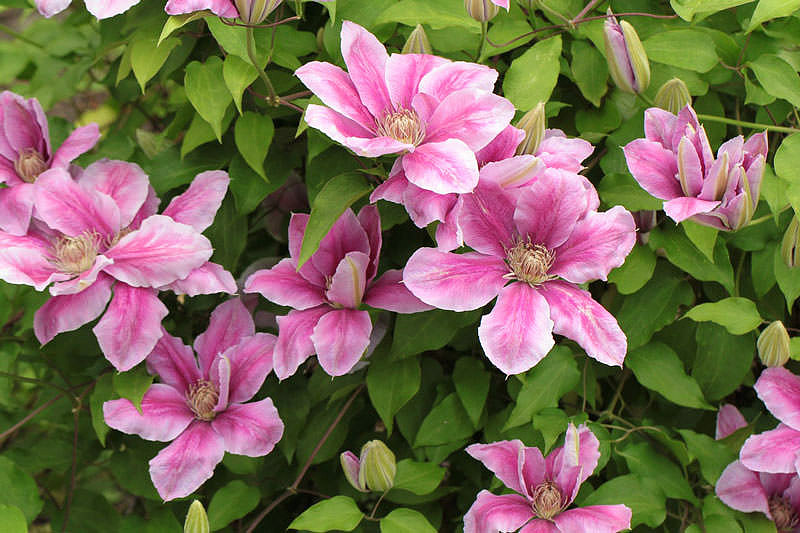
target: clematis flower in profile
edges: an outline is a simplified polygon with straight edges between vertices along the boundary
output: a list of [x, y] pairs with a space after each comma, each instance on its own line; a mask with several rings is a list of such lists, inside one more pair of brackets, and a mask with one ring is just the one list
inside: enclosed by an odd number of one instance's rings
[[555, 449], [545, 458], [538, 448], [526, 446], [519, 440], [470, 445], [466, 450], [472, 457], [482, 462], [501, 481], [517, 494], [495, 495], [484, 489], [464, 516], [464, 533], [492, 533], [505, 532], [534, 533], [613, 533], [630, 528], [632, 512], [626, 505], [600, 505], [569, 509], [583, 482], [594, 472], [600, 456], [598, 440], [584, 424], [576, 428], [571, 422], [567, 428], [564, 445]]
[[188, 294], [224, 292], [236, 292], [233, 277], [218, 265], [207, 262], [212, 252], [211, 243], [200, 232], [211, 223], [226, 191], [229, 178], [223, 171], [201, 173], [186, 192], [174, 199], [161, 216], [155, 213], [159, 202], [146, 176], [137, 165], [119, 161], [99, 161], [89, 166], [76, 180], [65, 170], [57, 168], [44, 172], [37, 181], [34, 205], [39, 218], [26, 236], [16, 236], [0, 231], [0, 278], [10, 283], [30, 285], [41, 291], [48, 286], [52, 296], [34, 315], [34, 333], [44, 345], [60, 332], [73, 330], [103, 315], [93, 330], [105, 357], [120, 371], [128, 370], [143, 360], [163, 333], [159, 323], [168, 314], [155, 289], [169, 289]]
[[272, 302], [293, 308], [287, 315], [278, 317], [279, 334], [274, 353], [274, 368], [279, 379], [290, 377], [307, 358], [316, 353], [321, 366], [330, 376], [341, 376], [351, 371], [369, 345], [373, 325], [368, 312], [362, 309], [362, 304], [399, 313], [411, 313], [432, 309], [407, 291], [401, 280], [401, 270], [389, 270], [376, 280], [381, 243], [380, 218], [376, 206], [364, 206], [356, 217], [351, 208], [344, 212], [321, 241], [318, 249], [298, 271], [298, 259], [309, 216], [304, 214], [293, 214], [289, 226], [289, 258], [284, 259], [270, 269], [258, 270], [246, 280], [244, 293], [257, 292]]
[[141, 414], [128, 399], [120, 399], [104, 402], [103, 410], [105, 421], [112, 428], [153, 441], [172, 442], [150, 461], [150, 476], [159, 494], [165, 500], [184, 497], [192, 493], [213, 475], [214, 468], [222, 459], [225, 452], [255, 457], [267, 455], [281, 438], [284, 426], [270, 398], [248, 403], [258, 391], [272, 368], [272, 353], [276, 336], [264, 333], [256, 333], [251, 316], [239, 299], [232, 299], [218, 306], [211, 315], [208, 329], [196, 338], [193, 345], [196, 359], [191, 347], [165, 332], [145, 361], [150, 373], [159, 376], [160, 382], [150, 386], [142, 399]]
[[295, 71], [302, 82], [321, 99], [325, 106], [309, 104], [304, 115], [307, 123], [361, 156], [374, 157], [399, 153], [399, 162], [408, 181], [420, 188], [440, 194], [471, 192], [477, 184], [479, 175], [475, 152], [484, 147], [508, 125], [514, 114], [514, 106], [507, 100], [492, 93], [497, 76], [496, 71], [478, 64], [455, 62], [427, 54], [387, 54], [383, 45], [369, 32], [355, 23], [345, 21], [341, 31], [342, 53], [349, 72], [329, 63], [311, 62]]
[[100, 135], [98, 125], [92, 124], [75, 129], [54, 153], [51, 147], [47, 119], [38, 101], [34, 98], [26, 100], [13, 92], [3, 91], [0, 95], [0, 182], [6, 185], [0, 189], [0, 230], [16, 235], [27, 234], [33, 210], [34, 192], [38, 176], [50, 168], [68, 169], [72, 160], [92, 148], [97, 142]]
[[599, 279], [606, 279], [609, 272], [622, 264], [636, 241], [635, 224], [630, 213], [618, 205], [604, 213], [596, 212], [599, 202], [594, 189], [587, 189], [583, 177], [562, 170], [548, 169], [528, 187], [514, 191], [514, 198], [494, 183], [481, 184], [474, 194], [463, 196], [459, 217], [465, 244], [476, 251], [458, 255], [431, 248], [421, 248], [412, 255], [404, 270], [403, 282], [421, 301], [442, 309], [465, 311], [480, 308], [497, 297], [493, 310], [482, 318], [478, 333], [484, 352], [495, 366], [508, 375], [521, 373], [535, 366], [554, 345], [553, 332], [575, 340], [589, 356], [605, 364], [622, 366], [627, 348], [626, 338], [613, 316], [577, 285]]
[[757, 206], [767, 151], [767, 139], [766, 132], [753, 135], [745, 142], [741, 135], [722, 144], [714, 158], [707, 136], [693, 109], [688, 105], [676, 115], [654, 107], [645, 112], [645, 138], [632, 141], [623, 148], [629, 170], [642, 188], [655, 197], [664, 200], [664, 211], [677, 223], [687, 219], [725, 231], [736, 231], [749, 223]]

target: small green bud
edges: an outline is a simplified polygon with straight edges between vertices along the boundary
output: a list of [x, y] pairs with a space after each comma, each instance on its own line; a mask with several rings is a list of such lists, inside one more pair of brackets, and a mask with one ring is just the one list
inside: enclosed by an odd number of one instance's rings
[[782, 240], [781, 253], [784, 262], [790, 269], [800, 265], [800, 223], [795, 215], [791, 221], [789, 226]]
[[418, 24], [409, 36], [401, 52], [404, 54], [433, 54], [433, 50], [427, 35], [422, 25]]
[[654, 102], [657, 107], [668, 111], [676, 115], [687, 105], [692, 105], [692, 99], [687, 86], [680, 78], [673, 78], [663, 84], [657, 93]]
[[493, 19], [499, 12], [499, 7], [490, 0], [464, 0], [465, 7], [470, 17], [479, 22], [487, 22]]
[[790, 339], [788, 332], [781, 321], [774, 321], [762, 331], [757, 341], [757, 347], [759, 358], [764, 365], [770, 367], [783, 366], [789, 359], [791, 354]]
[[516, 126], [525, 131], [526, 135], [522, 143], [517, 147], [516, 154], [521, 155], [526, 154], [535, 155], [535, 154], [545, 134], [546, 124], [545, 106], [542, 101], [520, 119]]
[[205, 510], [202, 504], [198, 500], [194, 500], [188, 510], [184, 526], [184, 533], [210, 533], [210, 528], [209, 521]]
[[392, 488], [396, 472], [396, 461], [394, 453], [380, 440], [373, 440], [368, 442], [361, 448], [360, 461], [361, 466], [358, 477], [359, 485], [367, 487], [370, 490], [378, 492], [385, 492]]

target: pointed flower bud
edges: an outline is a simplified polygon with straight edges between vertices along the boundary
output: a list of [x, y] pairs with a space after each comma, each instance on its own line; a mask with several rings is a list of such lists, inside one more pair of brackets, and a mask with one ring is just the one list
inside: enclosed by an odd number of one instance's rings
[[198, 500], [194, 500], [188, 510], [184, 526], [184, 533], [210, 533], [210, 528], [209, 520], [203, 505]]
[[361, 492], [369, 492], [365, 485], [361, 484], [359, 477], [361, 466], [359, 459], [352, 451], [345, 451], [340, 456], [340, 462], [346, 478], [351, 485], [357, 490]]
[[800, 265], [800, 223], [797, 216], [793, 216], [792, 220], [782, 240], [781, 253], [784, 262], [790, 269]]
[[660, 108], [668, 111], [676, 115], [686, 106], [692, 104], [692, 99], [687, 86], [680, 78], [674, 78], [664, 83], [658, 91], [654, 101], [655, 105]]
[[433, 54], [433, 50], [427, 35], [422, 25], [418, 24], [409, 36], [401, 52], [404, 54]]
[[760, 360], [766, 366], [770, 367], [783, 366], [790, 358], [791, 351], [789, 334], [781, 321], [774, 321], [762, 331], [757, 341], [757, 349]]
[[487, 22], [494, 18], [499, 13], [499, 7], [490, 0], [464, 0], [465, 7], [470, 17], [479, 22]]
[[541, 142], [545, 135], [546, 123], [545, 107], [543, 102], [541, 102], [525, 114], [519, 121], [516, 126], [525, 131], [526, 135], [524, 140], [517, 148], [516, 155], [521, 155], [526, 154], [535, 155]]
[[[624, 91], [637, 94], [646, 90], [650, 82], [650, 70], [648, 58], [636, 31], [627, 21], [617, 22], [616, 17], [610, 16], [606, 19], [604, 26], [604, 35], [608, 65], [611, 76], [618, 87]], [[612, 15], [610, 9], [608, 14]]]
[[362, 448], [360, 456], [360, 460], [361, 468], [359, 472], [359, 484], [373, 491], [384, 492], [392, 488], [396, 472], [396, 461], [395, 456], [391, 450], [380, 440], [373, 440], [366, 443]]
[[243, 23], [251, 25], [259, 24], [265, 20], [267, 16], [281, 4], [283, 0], [234, 0], [235, 5], [239, 13], [240, 18]]

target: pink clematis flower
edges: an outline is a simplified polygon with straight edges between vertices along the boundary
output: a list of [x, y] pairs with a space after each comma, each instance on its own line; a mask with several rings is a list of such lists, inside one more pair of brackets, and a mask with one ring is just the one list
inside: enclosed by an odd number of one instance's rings
[[5, 91], [0, 94], [0, 183], [5, 183], [5, 188], [0, 188], [0, 230], [16, 235], [23, 235], [27, 233], [33, 211], [34, 193], [38, 176], [50, 168], [68, 169], [72, 160], [92, 148], [100, 137], [98, 126], [94, 124], [75, 129], [54, 154], [51, 149], [47, 119], [38, 101], [34, 98], [26, 100], [15, 93]]
[[400, 163], [407, 179], [418, 187], [441, 194], [471, 192], [477, 184], [479, 175], [475, 152], [484, 147], [508, 125], [514, 114], [514, 106], [507, 100], [491, 93], [498, 73], [487, 67], [471, 63], [455, 62], [427, 54], [387, 54], [382, 44], [369, 32], [355, 23], [344, 21], [341, 35], [342, 53], [349, 72], [327, 63], [311, 62], [298, 69], [295, 75], [328, 106], [308, 105], [305, 114], [306, 123], [362, 156], [376, 157], [388, 154], [400, 154]]
[[724, 143], [719, 149], [715, 160], [707, 136], [694, 111], [690, 106], [686, 106], [677, 116], [659, 108], [650, 108], [645, 113], [645, 138], [632, 141], [623, 148], [631, 174], [646, 191], [664, 201], [665, 213], [678, 223], [687, 219], [725, 231], [735, 231], [749, 223], [757, 205], [767, 150], [766, 132], [751, 136], [746, 142], [739, 136]]
[[60, 332], [73, 330], [103, 315], [93, 330], [107, 359], [120, 371], [128, 370], [143, 360], [161, 336], [160, 322], [168, 312], [157, 296], [157, 289], [163, 288], [191, 294], [236, 291], [233, 277], [217, 265], [207, 262], [212, 252], [211, 242], [199, 233], [211, 223], [227, 188], [228, 175], [221, 171], [201, 173], [186, 193], [175, 198], [162, 215], [155, 214], [158, 202], [145, 174], [137, 165], [118, 161], [100, 161], [90, 165], [76, 180], [64, 169], [49, 169], [39, 177], [35, 194], [35, 208], [43, 224], [37, 221], [26, 236], [15, 236], [0, 231], [0, 278], [10, 283], [26, 284], [42, 290], [49, 285], [52, 296], [35, 314], [34, 331], [40, 342], [47, 343]]
[[432, 309], [411, 294], [402, 283], [400, 270], [389, 270], [375, 281], [381, 245], [380, 218], [376, 206], [364, 206], [357, 216], [349, 209], [343, 213], [320, 243], [319, 248], [298, 272], [298, 258], [309, 215], [293, 214], [289, 227], [289, 244], [290, 258], [284, 259], [271, 269], [259, 270], [246, 280], [244, 293], [257, 292], [269, 300], [294, 309], [285, 316], [278, 317], [279, 334], [274, 354], [275, 373], [281, 380], [291, 376], [308, 357], [316, 353], [323, 369], [331, 376], [339, 376], [350, 372], [368, 348], [373, 325], [368, 312], [360, 309], [362, 304], [399, 313], [411, 313]]
[[596, 211], [599, 201], [594, 189], [587, 189], [583, 177], [561, 170], [548, 169], [528, 187], [515, 191], [516, 202], [495, 183], [482, 184], [473, 194], [464, 196], [459, 218], [465, 243], [475, 251], [459, 255], [422, 247], [412, 255], [405, 268], [403, 281], [410, 291], [424, 302], [443, 309], [462, 311], [480, 308], [497, 297], [494, 309], [482, 318], [478, 333], [483, 350], [494, 365], [508, 375], [521, 373], [535, 366], [554, 345], [553, 332], [572, 338], [593, 358], [605, 364], [621, 366], [627, 349], [626, 337], [612, 315], [575, 284], [606, 278], [609, 272], [622, 264], [635, 243], [635, 225], [630, 213], [618, 205], [603, 214]]
[[251, 315], [238, 299], [232, 299], [218, 306], [211, 315], [208, 329], [196, 338], [194, 344], [195, 357], [191, 347], [184, 345], [180, 339], [164, 333], [146, 361], [149, 372], [160, 377], [160, 383], [151, 385], [143, 397], [140, 413], [128, 399], [120, 399], [104, 402], [103, 409], [105, 421], [112, 428], [153, 441], [172, 442], [150, 461], [150, 474], [157, 491], [164, 500], [184, 497], [192, 493], [213, 475], [214, 468], [222, 459], [225, 452], [255, 457], [269, 454], [282, 436], [284, 426], [270, 398], [246, 404], [258, 391], [272, 368], [272, 352], [275, 342], [275, 335], [255, 332]]
[[760, 472], [777, 473], [800, 473], [800, 378], [783, 367], [772, 367], [764, 370], [754, 387], [759, 397], [764, 403], [769, 411], [781, 422], [775, 429], [749, 437], [744, 444], [740, 453], [740, 460], [747, 469]]
[[488, 533], [509, 532], [532, 533], [613, 533], [630, 528], [632, 511], [625, 505], [599, 505], [580, 508], [567, 509], [575, 498], [582, 484], [595, 470], [600, 456], [598, 440], [584, 424], [576, 428], [571, 422], [567, 429], [564, 446], [556, 448], [545, 458], [537, 447], [525, 447], [520, 440], [502, 441], [489, 444], [474, 444], [465, 449], [472, 457], [480, 461], [516, 494], [495, 495], [485, 490], [479, 493], [476, 500], [464, 517], [464, 533]]

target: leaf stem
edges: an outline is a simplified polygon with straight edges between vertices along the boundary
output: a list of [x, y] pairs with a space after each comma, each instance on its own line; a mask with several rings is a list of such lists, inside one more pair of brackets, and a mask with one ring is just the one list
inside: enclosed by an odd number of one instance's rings
[[3, 371], [0, 371], [0, 377], [3, 377], [18, 381], [37, 384], [39, 385], [48, 386], [60, 391], [63, 393], [71, 395], [72, 393], [67, 389], [40, 379], [27, 377]]
[[255, 48], [255, 41], [254, 32], [252, 27], [247, 27], [246, 30], [247, 34], [246, 36], [247, 52], [251, 62], [256, 70], [260, 78], [267, 88], [269, 94], [266, 98], [267, 103], [275, 108], [280, 104], [280, 100], [265, 70], [259, 64]]

